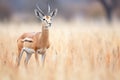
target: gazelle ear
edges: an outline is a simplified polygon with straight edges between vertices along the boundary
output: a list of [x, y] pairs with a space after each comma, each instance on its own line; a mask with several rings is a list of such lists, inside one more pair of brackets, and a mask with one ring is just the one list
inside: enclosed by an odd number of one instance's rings
[[44, 15], [45, 14], [43, 14], [36, 9], [34, 11], [36, 16], [41, 19]]
[[52, 17], [56, 16], [58, 10], [56, 9], [50, 13], [51, 18]]

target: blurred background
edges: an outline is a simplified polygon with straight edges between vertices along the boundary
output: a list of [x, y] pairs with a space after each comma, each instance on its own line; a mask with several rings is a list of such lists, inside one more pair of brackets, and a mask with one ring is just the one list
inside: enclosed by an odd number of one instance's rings
[[[120, 0], [0, 0], [0, 56], [0, 80], [81, 80], [120, 80]], [[58, 7], [58, 12], [57, 16], [53, 20], [53, 26], [50, 30], [50, 44], [51, 46], [46, 53], [45, 67], [43, 68], [40, 59], [40, 66], [36, 65], [34, 54], [32, 58], [27, 69], [24, 67], [24, 60], [27, 54], [23, 54], [23, 57], [21, 61], [21, 65], [18, 70], [16, 67], [16, 62], [18, 54], [17, 40], [23, 33], [30, 32], [41, 32], [41, 25], [39, 19], [36, 18], [34, 11], [36, 7], [36, 2], [45, 14], [48, 9], [48, 4], [50, 5], [52, 10]]]
[[72, 19], [85, 20], [103, 20], [103, 19], [110, 22], [114, 20], [120, 20], [120, 0], [0, 0], [0, 20], [1, 22], [6, 21], [15, 21], [19, 22], [24, 21], [34, 21], [35, 17], [36, 18], [34, 14], [34, 10], [36, 7], [36, 3], [38, 3], [40, 8], [46, 13], [47, 13], [47, 5], [49, 4], [53, 11], [56, 8], [58, 8], [58, 13], [57, 18], [61, 18], [67, 21], [71, 21]]

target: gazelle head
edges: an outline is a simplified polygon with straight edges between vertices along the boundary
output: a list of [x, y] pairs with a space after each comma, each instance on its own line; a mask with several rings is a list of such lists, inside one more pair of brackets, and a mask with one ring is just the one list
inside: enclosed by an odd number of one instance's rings
[[38, 18], [42, 21], [42, 24], [47, 30], [50, 26], [51, 28], [52, 21], [52, 19], [55, 15], [56, 17], [57, 11], [57, 9], [56, 9], [51, 12], [49, 4], [48, 7], [48, 14], [46, 16], [44, 13], [39, 7], [40, 6], [36, 5], [37, 9], [33, 10], [35, 11], [35, 14], [37, 17]]

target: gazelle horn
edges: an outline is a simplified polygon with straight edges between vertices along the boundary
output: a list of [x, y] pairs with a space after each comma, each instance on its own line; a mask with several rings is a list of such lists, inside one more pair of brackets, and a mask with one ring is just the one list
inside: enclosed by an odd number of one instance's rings
[[48, 15], [50, 12], [50, 5], [48, 3]]
[[44, 16], [44, 13], [38, 5], [37, 3], [36, 5], [37, 9], [40, 11], [43, 16]]

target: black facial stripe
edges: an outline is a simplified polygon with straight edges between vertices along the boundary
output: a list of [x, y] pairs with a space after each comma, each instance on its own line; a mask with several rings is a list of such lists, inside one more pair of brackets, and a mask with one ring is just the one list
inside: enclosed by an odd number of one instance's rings
[[47, 24], [49, 24], [47, 20], [45, 20]]

